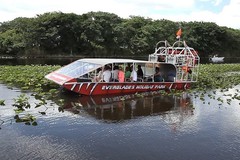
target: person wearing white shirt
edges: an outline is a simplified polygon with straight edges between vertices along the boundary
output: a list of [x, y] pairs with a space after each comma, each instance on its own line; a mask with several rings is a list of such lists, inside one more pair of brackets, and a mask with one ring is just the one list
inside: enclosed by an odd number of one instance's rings
[[102, 73], [103, 78], [102, 78], [104, 82], [110, 82], [111, 76], [111, 74], [110, 67], [106, 65], [104, 69], [103, 75]]
[[135, 69], [134, 70], [133, 66], [131, 66], [131, 72], [132, 70], [130, 78], [131, 82], [136, 82], [137, 80], [137, 73]]

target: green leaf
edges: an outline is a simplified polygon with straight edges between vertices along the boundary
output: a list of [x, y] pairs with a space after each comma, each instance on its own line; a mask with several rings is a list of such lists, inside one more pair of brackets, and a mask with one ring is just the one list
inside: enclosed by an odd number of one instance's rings
[[34, 121], [33, 123], [32, 121], [32, 126], [37, 126], [38, 125], [36, 121]]
[[3, 106], [5, 105], [5, 100], [0, 100], [0, 105]]

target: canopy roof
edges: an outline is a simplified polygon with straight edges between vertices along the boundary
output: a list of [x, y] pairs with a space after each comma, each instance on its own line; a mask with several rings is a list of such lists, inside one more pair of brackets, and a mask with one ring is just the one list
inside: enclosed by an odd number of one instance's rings
[[82, 62], [93, 63], [97, 64], [104, 65], [111, 63], [152, 63], [152, 62], [140, 60], [126, 59], [110, 59], [104, 58], [106, 59], [102, 58], [85, 58], [87, 59], [82, 59], [76, 60]]
[[155, 63], [157, 62], [145, 61], [141, 60], [125, 59], [113, 59], [95, 58], [87, 58], [85, 59], [80, 59], [61, 68], [54, 73], [57, 73], [63, 75], [65, 75], [72, 78], [77, 78], [93, 71], [108, 64], [144, 64]]

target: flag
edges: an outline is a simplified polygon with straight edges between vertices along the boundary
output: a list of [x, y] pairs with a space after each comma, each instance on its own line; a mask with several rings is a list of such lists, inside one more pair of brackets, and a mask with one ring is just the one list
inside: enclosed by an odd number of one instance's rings
[[180, 27], [176, 34], [178, 36], [175, 38], [180, 39], [182, 33], [182, 29]]

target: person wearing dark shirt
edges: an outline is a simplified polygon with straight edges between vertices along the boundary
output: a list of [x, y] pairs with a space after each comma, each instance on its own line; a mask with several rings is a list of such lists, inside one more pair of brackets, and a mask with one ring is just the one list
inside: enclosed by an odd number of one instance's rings
[[158, 68], [157, 66], [155, 69], [154, 80], [154, 82], [162, 82], [163, 80], [160, 70], [159, 66]]
[[137, 76], [137, 77], [142, 79], [143, 77], [143, 72], [141, 66], [142, 65], [138, 65]]

